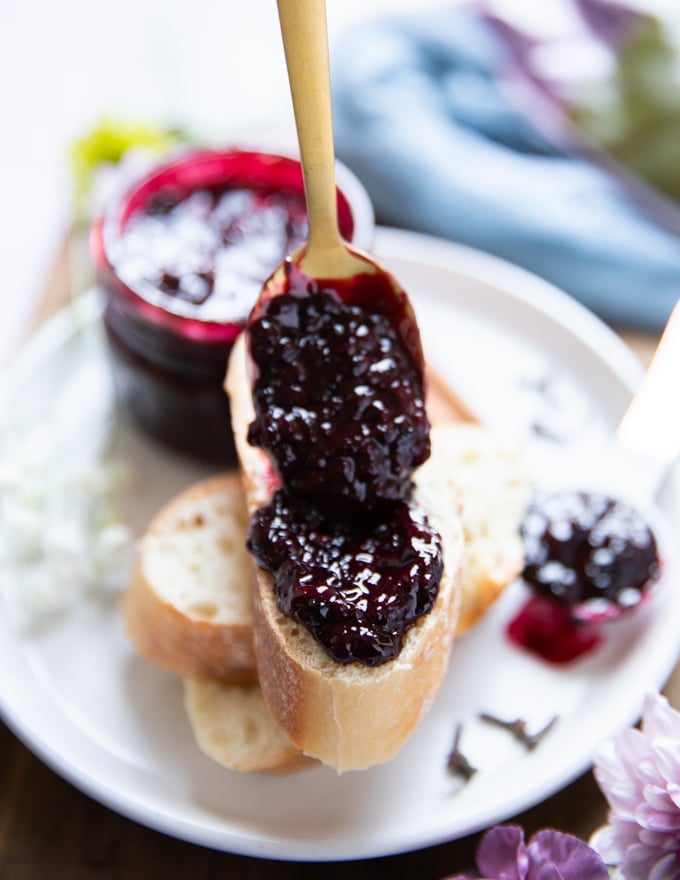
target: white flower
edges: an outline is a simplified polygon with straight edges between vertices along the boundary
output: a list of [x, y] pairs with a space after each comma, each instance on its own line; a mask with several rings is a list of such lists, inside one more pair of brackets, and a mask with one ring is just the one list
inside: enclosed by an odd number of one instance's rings
[[626, 729], [607, 744], [595, 760], [594, 774], [610, 806], [609, 823], [595, 835], [591, 843], [609, 865], [620, 865], [620, 876], [628, 880], [680, 880], [680, 713], [673, 709], [665, 698], [659, 695], [649, 695], [645, 699], [641, 729]]
[[134, 538], [131, 530], [128, 526], [121, 523], [115, 523], [104, 526], [95, 537], [92, 551], [94, 575], [99, 588], [103, 594], [115, 594], [121, 591], [130, 578], [135, 552]]
[[122, 463], [105, 457], [100, 447], [70, 458], [48, 441], [56, 431], [49, 432], [47, 421], [30, 434], [24, 443], [2, 450], [3, 460], [0, 469], [0, 562], [3, 567], [0, 594], [12, 619], [20, 629], [28, 629], [64, 613], [88, 596], [109, 597], [124, 588], [130, 574], [134, 552], [134, 540], [131, 530], [120, 518], [118, 503], [125, 490], [127, 475]]

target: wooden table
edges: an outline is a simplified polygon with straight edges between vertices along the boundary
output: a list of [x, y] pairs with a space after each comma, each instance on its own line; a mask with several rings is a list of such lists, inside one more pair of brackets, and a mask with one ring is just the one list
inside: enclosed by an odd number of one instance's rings
[[[147, 880], [206, 880], [210, 878], [237, 880], [288, 880], [320, 877], [386, 880], [416, 877], [420, 880], [435, 880], [471, 867], [477, 836], [403, 855], [350, 863], [294, 863], [266, 861], [213, 851], [174, 839], [141, 826], [110, 811], [71, 786], [42, 763], [0, 721], [0, 879], [5, 880]], [[552, 826], [586, 839], [606, 818], [606, 804], [590, 772], [543, 803], [515, 818], [529, 835], [536, 829]], [[43, 296], [35, 320], [36, 326], [67, 301], [69, 291], [65, 251], [61, 256]], [[656, 344], [656, 338], [637, 334], [623, 335], [643, 361], [648, 362]], [[680, 665], [675, 671], [665, 690], [672, 704], [680, 707]]]

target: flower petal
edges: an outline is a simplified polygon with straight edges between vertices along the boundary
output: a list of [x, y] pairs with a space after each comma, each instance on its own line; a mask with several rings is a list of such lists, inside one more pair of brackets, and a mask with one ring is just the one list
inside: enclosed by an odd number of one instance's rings
[[649, 880], [653, 877], [657, 880], [677, 880], [680, 864], [677, 853], [669, 853], [665, 854], [658, 848], [641, 845], [633, 846], [628, 850], [621, 866], [625, 880]]
[[643, 792], [645, 804], [651, 808], [660, 811], [675, 812], [673, 803], [667, 790], [663, 780], [659, 780], [661, 784], [646, 785]]
[[671, 837], [668, 833], [656, 831], [651, 829], [641, 828], [638, 835], [639, 842], [649, 850], [660, 853], [668, 850]]
[[669, 784], [668, 788], [669, 796], [673, 802], [676, 807], [680, 810], [680, 783], [678, 784], [672, 783], [674, 784]]
[[563, 880], [563, 876], [559, 869], [552, 863], [548, 863], [544, 862], [539, 865], [532, 863], [527, 876], [527, 880]]
[[[528, 848], [531, 866], [526, 880], [550, 880], [553, 876], [558, 880], [609, 880], [609, 873], [600, 855], [580, 839], [567, 834], [550, 830], [545, 830], [537, 833], [530, 842]], [[558, 870], [552, 873], [546, 869], [552, 865]]]
[[680, 739], [674, 740], [667, 737], [657, 737], [652, 742], [652, 750], [657, 778], [680, 785]]
[[632, 780], [625, 783], [617, 783], [604, 792], [610, 807], [613, 812], [620, 817], [634, 820], [636, 811], [643, 798], [642, 788], [635, 785]]
[[641, 828], [655, 832], [668, 833], [677, 833], [680, 837], [680, 811], [676, 810], [668, 795], [664, 793], [663, 797], [660, 793], [654, 799], [654, 803], [641, 804], [636, 812], [635, 817]]
[[601, 856], [606, 863], [612, 865], [620, 864], [623, 860], [627, 849], [638, 842], [639, 828], [635, 822], [622, 820], [618, 817], [611, 817], [608, 825], [604, 826], [595, 833], [591, 839], [591, 845]]
[[676, 880], [680, 875], [680, 852], [675, 852], [662, 857], [654, 866], [649, 876], [648, 880]]
[[485, 876], [497, 880], [526, 880], [529, 859], [524, 841], [524, 833], [522, 827], [511, 825], [506, 826], [496, 826], [490, 829], [481, 840], [477, 853], [477, 863], [479, 871]]
[[444, 880], [476, 880], [472, 876], [465, 874], [458, 874], [444, 878]]
[[667, 699], [663, 695], [651, 693], [646, 696], [643, 709], [642, 728], [645, 735], [651, 738], [664, 737], [680, 741], [680, 713], [671, 707]]

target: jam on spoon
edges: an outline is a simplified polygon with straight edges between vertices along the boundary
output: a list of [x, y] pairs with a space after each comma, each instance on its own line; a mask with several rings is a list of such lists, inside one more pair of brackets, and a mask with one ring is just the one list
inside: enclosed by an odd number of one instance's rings
[[425, 413], [423, 379], [390, 321], [383, 314], [343, 302], [335, 287], [307, 290], [301, 297], [293, 284], [287, 293], [272, 298], [251, 327], [251, 354], [255, 368], [253, 398], [256, 416], [249, 429], [248, 441], [268, 450], [284, 486], [252, 519], [248, 545], [262, 567], [272, 572], [279, 609], [303, 623], [336, 661], [377, 665], [398, 655], [405, 631], [433, 607], [442, 571], [441, 541], [421, 510], [410, 501], [413, 470], [430, 456], [429, 424]]
[[288, 294], [274, 298], [259, 319], [251, 325], [251, 355], [258, 371], [253, 389], [256, 417], [250, 427], [248, 441], [266, 449], [277, 464], [278, 473], [290, 492], [311, 502], [332, 506], [336, 513], [365, 518], [387, 503], [399, 501], [410, 493], [412, 471], [430, 456], [429, 426], [425, 412], [423, 381], [390, 322], [384, 315], [340, 300], [335, 289], [320, 289], [300, 297], [293, 286]]
[[302, 622], [336, 662], [383, 663], [398, 655], [405, 632], [434, 605], [443, 568], [440, 537], [412, 497], [412, 471], [429, 457], [429, 428], [424, 405], [424, 362], [418, 329], [408, 297], [392, 276], [373, 259], [354, 250], [342, 239], [337, 222], [325, 11], [320, 0], [279, 0], [279, 11], [301, 152], [310, 239], [273, 273], [251, 313], [246, 329], [255, 416], [249, 430], [248, 441], [266, 449], [283, 487], [252, 519], [248, 544], [260, 565], [272, 573], [280, 611]]

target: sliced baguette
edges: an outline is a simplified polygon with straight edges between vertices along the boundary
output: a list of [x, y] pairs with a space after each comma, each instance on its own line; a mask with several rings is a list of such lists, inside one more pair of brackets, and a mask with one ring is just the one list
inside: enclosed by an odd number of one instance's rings
[[[257, 683], [240, 685], [215, 680], [223, 664], [223, 651], [205, 653], [196, 664], [195, 651], [204, 644], [196, 639], [196, 616], [187, 613], [187, 598], [174, 596], [177, 605], [168, 610], [154, 590], [139, 574], [126, 595], [128, 621], [135, 619], [138, 636], [135, 641], [144, 646], [165, 643], [161, 665], [181, 670], [199, 668], [212, 680], [185, 679], [185, 706], [197, 744], [206, 755], [224, 767], [239, 772], [292, 771], [314, 763], [296, 749], [274, 721]], [[437, 455], [462, 491], [465, 548], [461, 573], [462, 601], [457, 630], [458, 634], [473, 626], [522, 567], [522, 549], [518, 528], [529, 492], [520, 456], [481, 425], [459, 423], [436, 429]], [[167, 526], [195, 518], [197, 495], [207, 509], [241, 511], [235, 518], [221, 517], [219, 533], [233, 536], [233, 549], [245, 546], [248, 523], [240, 480], [233, 475], [207, 480], [183, 492], [152, 521], [150, 532], [165, 521]], [[248, 557], [240, 577], [218, 575], [212, 582], [211, 592], [219, 597], [224, 589], [229, 590], [233, 605], [246, 611], [223, 622], [222, 627], [248, 628], [248, 639], [252, 642], [252, 616], [249, 603]], [[139, 567], [148, 571], [150, 566], [144, 554], [160, 552], [156, 542], [142, 540]], [[238, 570], [239, 562], [229, 559], [222, 560], [225, 575]], [[201, 591], [206, 584], [196, 585], [193, 571], [187, 576], [186, 589]], [[146, 648], [146, 657], [158, 663], [159, 651]], [[168, 640], [168, 614], [175, 638]], [[256, 678], [254, 652], [250, 677]]]
[[[256, 566], [257, 582], [254, 605], [254, 638], [258, 675], [264, 698], [274, 719], [300, 751], [318, 759], [341, 772], [387, 762], [395, 756], [427, 712], [446, 670], [460, 605], [459, 572], [464, 547], [458, 496], [452, 474], [437, 466], [436, 443], [433, 436], [434, 455], [418, 470], [416, 496], [442, 537], [445, 568], [435, 606], [407, 632], [399, 657], [374, 669], [357, 664], [342, 665], [332, 660], [305, 628], [278, 611], [271, 575]], [[230, 398], [233, 427], [248, 509], [251, 514], [270, 498], [277, 481], [265, 453], [246, 442], [247, 429], [254, 416], [246, 363], [245, 341], [243, 334], [232, 350], [225, 385]]]
[[244, 542], [248, 521], [240, 480], [235, 473], [203, 480], [178, 495], [155, 516], [140, 543], [137, 564], [131, 582], [122, 598], [122, 610], [127, 631], [138, 653], [150, 661], [186, 677], [215, 679], [230, 683], [251, 683], [257, 681], [252, 639], [252, 564]]
[[295, 748], [273, 719], [258, 684], [244, 685], [228, 685], [220, 682], [184, 679], [184, 704], [199, 748], [210, 758], [226, 768], [240, 772], [285, 771], [296, 770], [314, 763]]
[[[458, 423], [439, 428], [435, 433], [437, 459], [448, 472], [455, 475], [455, 484], [462, 491], [463, 523], [465, 546], [461, 573], [462, 599], [457, 629], [458, 635], [473, 626], [505, 587], [520, 571], [522, 563], [522, 548], [518, 528], [528, 495], [528, 485], [520, 457], [514, 448], [500, 442], [491, 431], [479, 425]], [[185, 705], [197, 743], [204, 753], [224, 767], [241, 772], [288, 771], [312, 764], [290, 742], [274, 721], [257, 684], [232, 685], [217, 681], [185, 680]], [[224, 494], [231, 497], [234, 493], [243, 499], [239, 480], [222, 478], [200, 483], [200, 491], [213, 496], [215, 504], [224, 504]], [[219, 588], [239, 592], [246, 598], [251, 587], [245, 571], [243, 578], [221, 578]], [[247, 524], [245, 515], [231, 524], [235, 546], [245, 546]], [[147, 641], [163, 619], [150, 614], [144, 622]], [[177, 498], [180, 507], [187, 498], [190, 509], [194, 509], [193, 491], [187, 491]], [[183, 625], [192, 631], [195, 623], [183, 616]], [[239, 505], [239, 498], [230, 498], [228, 508]], [[179, 653], [174, 659], [177, 666], [185, 663]], [[184, 643], [194, 648], [195, 641], [188, 637]], [[233, 570], [236, 566], [229, 561], [224, 570]]]
[[[200, 482], [181, 493], [156, 515], [140, 545], [139, 566], [123, 600], [126, 623], [138, 651], [149, 660], [185, 676], [185, 705], [199, 748], [222, 766], [242, 772], [288, 770], [313, 763], [295, 748], [273, 719], [256, 683], [238, 685], [227, 682], [253, 682], [257, 676], [252, 648], [251, 559], [244, 549], [248, 522], [240, 480], [236, 475], [224, 475]], [[501, 444], [488, 430], [476, 424], [464, 424], [457, 412], [454, 423], [435, 431], [435, 458], [462, 492], [465, 547], [461, 577], [462, 603], [457, 632], [469, 629], [521, 567], [521, 546], [517, 529], [527, 496], [527, 485], [516, 451]], [[271, 472], [265, 459], [265, 479], [271, 480]]]
[[180, 674], [184, 680], [184, 705], [199, 749], [222, 766], [240, 772], [295, 770], [308, 762], [274, 723], [258, 686], [252, 642], [252, 563], [245, 548], [248, 520], [240, 479], [235, 473], [203, 480], [183, 491], [157, 513], [140, 542], [136, 569], [121, 602], [126, 628], [139, 654], [155, 664]]
[[[122, 601], [127, 628], [141, 656], [182, 675], [227, 681], [253, 682], [257, 679], [252, 641], [251, 560], [245, 549], [248, 522], [241, 482], [235, 474], [206, 479], [184, 491], [157, 514], [141, 542], [136, 570]], [[436, 428], [437, 456], [453, 477], [462, 499], [462, 521], [465, 545], [461, 574], [462, 597], [457, 629], [459, 634], [473, 627], [507, 586], [520, 573], [523, 562], [523, 550], [518, 527], [528, 499], [528, 482], [517, 450], [501, 442], [493, 433], [481, 425], [453, 423]], [[175, 542], [170, 540], [177, 530], [187, 531], [187, 523], [193, 523], [187, 535], [200, 531], [210, 544], [206, 556], [214, 561], [196, 568], [188, 556], [178, 558]], [[212, 513], [200, 523], [196, 519], [199, 507]], [[166, 568], [172, 570], [171, 581], [159, 574]], [[223, 610], [215, 616], [210, 613], [215, 607]], [[156, 538], [160, 532], [169, 540]]]

